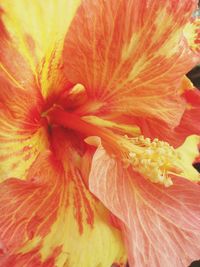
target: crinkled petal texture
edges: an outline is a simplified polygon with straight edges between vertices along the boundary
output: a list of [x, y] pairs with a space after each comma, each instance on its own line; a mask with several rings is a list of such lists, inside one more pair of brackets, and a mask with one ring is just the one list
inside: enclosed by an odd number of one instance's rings
[[[190, 48], [186, 39], [183, 34], [183, 29], [193, 12], [197, 6], [197, 1], [179, 0], [175, 2], [171, 0], [155, 1], [157, 0], [134, 0], [120, 1], [110, 0], [103, 1], [84, 0], [67, 35], [64, 50], [64, 54], [65, 74], [72, 83], [82, 83], [86, 88], [87, 93], [91, 101], [98, 103], [98, 109], [91, 111], [98, 112], [107, 116], [116, 116], [122, 113], [138, 116], [153, 117], [164, 121], [171, 126], [177, 125], [184, 110], [184, 101], [179, 95], [178, 89], [183, 75], [188, 71], [196, 64], [198, 56]], [[73, 54], [73, 60], [70, 59]]]
[[135, 267], [139, 266], [164, 267], [174, 266], [179, 267], [187, 266], [193, 261], [200, 258], [200, 202], [199, 185], [193, 183], [184, 179], [175, 177], [173, 179], [173, 186], [166, 188], [160, 185], [151, 183], [130, 168], [125, 169], [120, 162], [108, 155], [101, 146], [94, 155], [90, 177], [90, 189], [105, 205], [115, 215], [120, 219], [129, 255], [130, 266]]
[[74, 267], [85, 266], [90, 267], [99, 266], [106, 267], [111, 266], [114, 262], [125, 265], [126, 259], [122, 241], [118, 230], [109, 223], [109, 214], [101, 204], [96, 200], [92, 196], [84, 184], [81, 176], [79, 170], [72, 165], [68, 165], [68, 171], [64, 171], [62, 164], [55, 157], [51, 152], [45, 152], [39, 156], [29, 170], [28, 176], [26, 181], [22, 181], [14, 178], [7, 180], [1, 184], [0, 191], [0, 208], [1, 212], [0, 219], [0, 247], [1, 253], [0, 262], [0, 266], [9, 267], [17, 267], [21, 266], [26, 267], [60, 267], [67, 266]]
[[30, 81], [32, 80], [33, 74], [39, 85], [42, 93], [45, 98], [56, 96], [56, 94], [66, 86], [66, 80], [62, 71], [62, 60], [61, 56], [64, 38], [76, 11], [81, 1], [79, 0], [48, 0], [44, 2], [39, 0], [33, 1], [24, 0], [20, 1], [14, 0], [15, 1], [10, 0], [6, 1], [0, 1], [1, 18], [0, 29], [1, 42], [0, 49], [0, 69], [4, 70], [15, 81], [26, 86], [30, 86]]

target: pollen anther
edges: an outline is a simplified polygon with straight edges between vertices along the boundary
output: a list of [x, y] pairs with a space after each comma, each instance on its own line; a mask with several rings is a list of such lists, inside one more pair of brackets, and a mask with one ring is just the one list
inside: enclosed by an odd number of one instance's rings
[[[128, 158], [126, 160], [126, 166], [132, 166], [133, 169], [146, 177], [151, 181], [155, 183], [159, 183], [164, 185], [167, 187], [173, 184], [171, 179], [168, 174], [173, 171], [171, 170], [177, 169], [175, 165], [178, 159], [178, 154], [173, 147], [168, 144], [167, 142], [161, 141], [156, 138], [152, 140], [149, 138], [144, 138], [144, 136], [135, 137], [133, 138], [129, 138], [125, 135], [125, 139], [122, 145], [128, 149]], [[127, 165], [127, 162], [129, 162], [129, 165]]]

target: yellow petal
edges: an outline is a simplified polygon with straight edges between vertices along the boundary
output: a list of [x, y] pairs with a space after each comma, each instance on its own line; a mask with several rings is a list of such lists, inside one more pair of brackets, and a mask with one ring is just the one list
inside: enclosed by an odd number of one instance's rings
[[200, 176], [197, 170], [192, 165], [195, 160], [196, 157], [200, 155], [199, 154], [198, 146], [200, 143], [200, 137], [195, 135], [193, 135], [188, 137], [182, 146], [177, 149], [178, 153], [179, 152], [181, 160], [181, 168], [183, 171], [183, 173], [181, 175], [192, 181], [200, 181]]
[[[0, 181], [4, 180], [11, 177], [19, 177], [24, 180], [28, 171], [28, 170], [31, 165], [35, 160], [39, 153], [43, 151], [48, 147], [48, 143], [46, 133], [43, 128], [38, 129], [36, 133], [32, 134], [30, 133], [26, 133], [22, 135], [17, 134], [18, 128], [4, 121], [0, 117], [0, 123], [2, 123], [0, 129]], [[3, 127], [6, 127], [6, 131], [5, 134], [2, 130]]]
[[[10, 45], [13, 49], [17, 49], [22, 56], [26, 59], [37, 78], [38, 82], [41, 87], [43, 95], [46, 96], [50, 88], [56, 91], [58, 85], [64, 81], [60, 70], [62, 64], [61, 59], [61, 55], [64, 38], [76, 11], [80, 3], [80, 0], [52, 0], [42, 1], [38, 0], [34, 1], [24, 0], [13, 0], [4, 1], [0, 0], [0, 4], [3, 10], [3, 22], [10, 38]], [[13, 57], [8, 60], [13, 61]]]
[[[84, 225], [82, 234], [80, 234], [74, 215], [74, 207], [72, 198], [70, 199], [68, 210], [63, 206], [60, 210], [59, 218], [52, 227], [50, 233], [45, 239], [41, 250], [41, 254], [44, 259], [57, 247], [62, 246], [62, 252], [58, 257], [56, 261], [56, 266], [61, 267], [67, 263], [69, 267], [80, 267], [84, 266], [91, 267], [97, 266], [106, 267], [111, 266], [114, 262], [123, 263], [125, 264], [126, 260], [126, 255], [119, 230], [113, 227], [109, 222], [109, 215], [105, 208], [97, 201], [96, 204], [90, 195], [85, 191], [88, 200], [90, 204], [95, 205], [93, 226], [86, 223], [87, 221], [86, 213], [83, 212], [83, 217]], [[59, 230], [63, 228], [63, 232]]]

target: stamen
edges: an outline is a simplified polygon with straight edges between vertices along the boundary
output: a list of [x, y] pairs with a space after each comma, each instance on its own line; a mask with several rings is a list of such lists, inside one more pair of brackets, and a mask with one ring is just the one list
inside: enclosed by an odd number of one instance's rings
[[173, 184], [171, 179], [168, 174], [175, 171], [180, 172], [175, 163], [178, 162], [179, 158], [178, 154], [173, 147], [166, 142], [160, 141], [157, 138], [151, 141], [149, 138], [144, 138], [144, 136], [140, 136], [135, 138], [131, 138], [125, 137], [125, 141], [121, 144], [128, 149], [128, 154], [125, 160], [125, 167], [132, 166], [134, 170], [140, 173], [146, 177], [151, 181], [155, 183], [159, 183], [164, 185], [167, 187]]

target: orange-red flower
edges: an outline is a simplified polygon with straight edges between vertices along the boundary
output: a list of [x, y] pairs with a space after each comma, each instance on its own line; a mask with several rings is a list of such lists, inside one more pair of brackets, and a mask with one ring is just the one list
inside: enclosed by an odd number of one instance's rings
[[200, 202], [199, 174], [191, 165], [199, 154], [198, 148], [200, 129], [198, 122], [198, 116], [200, 109], [200, 94], [184, 75], [200, 61], [199, 50], [199, 20], [191, 17], [197, 6], [197, 0], [117, 0], [50, 0], [46, 1], [9, 0], [1, 1], [0, 42], [0, 215], [0, 267], [95, 267], [126, 266], [127, 258], [131, 267], [152, 267], [187, 266], [191, 261], [200, 258]]

